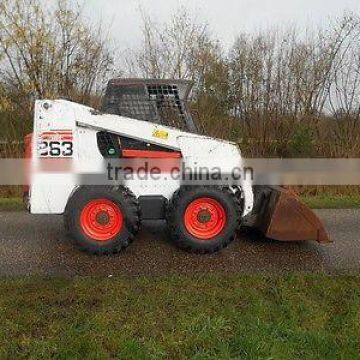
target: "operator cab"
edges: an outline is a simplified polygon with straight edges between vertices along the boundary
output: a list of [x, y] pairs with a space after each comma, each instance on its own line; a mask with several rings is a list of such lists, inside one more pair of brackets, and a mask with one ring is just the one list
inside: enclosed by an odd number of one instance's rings
[[193, 86], [192, 82], [184, 80], [137, 79], [113, 79], [109, 81], [101, 110], [105, 113], [113, 114], [172, 127], [188, 132], [197, 133], [197, 128], [189, 111], [187, 105], [188, 98]]

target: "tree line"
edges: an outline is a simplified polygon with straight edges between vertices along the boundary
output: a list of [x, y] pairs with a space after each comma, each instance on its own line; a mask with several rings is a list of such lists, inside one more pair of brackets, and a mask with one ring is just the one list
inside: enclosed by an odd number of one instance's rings
[[0, 5], [0, 141], [4, 142], [1, 155], [16, 155], [23, 135], [31, 131], [33, 102], [40, 98], [66, 98], [98, 108], [108, 78], [116, 76], [133, 76], [157, 78], [179, 78], [193, 80], [194, 86], [190, 107], [201, 126], [211, 135], [225, 138], [238, 142], [247, 156], [310, 156], [347, 157], [360, 155], [360, 15], [348, 12], [330, 20], [325, 28], [313, 30], [293, 27], [260, 31], [252, 34], [240, 33], [230, 48], [226, 50], [213, 33], [209, 24], [200, 15], [180, 6], [165, 23], [159, 23], [142, 10], [138, 13], [142, 18], [142, 41], [139, 47], [120, 51], [116, 47], [109, 27], [101, 22], [92, 23], [84, 14], [83, 7], [67, 0], [60, 0], [53, 6], [42, 0], [3, 0]]

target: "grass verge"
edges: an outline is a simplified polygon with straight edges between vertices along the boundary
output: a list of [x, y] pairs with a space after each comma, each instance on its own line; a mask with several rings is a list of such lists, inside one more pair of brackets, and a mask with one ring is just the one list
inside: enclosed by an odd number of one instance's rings
[[356, 208], [360, 208], [360, 195], [348, 196], [341, 196], [331, 195], [321, 194], [323, 195], [311, 196], [301, 196], [301, 200], [308, 206], [315, 209], [343, 209]]
[[[345, 196], [327, 195], [323, 195], [311, 196], [305, 195], [300, 197], [303, 202], [311, 208], [318, 209], [331, 209], [360, 208], [360, 196]], [[21, 198], [0, 198], [0, 211], [19, 211], [24, 210], [24, 206], [23, 202]]]
[[0, 211], [20, 211], [25, 209], [23, 202], [24, 201], [20, 198], [0, 198]]
[[131, 278], [97, 279], [93, 278], [61, 279], [45, 279], [33, 278], [0, 280], [0, 358], [121, 358], [132, 359], [159, 358], [228, 359], [236, 357], [245, 359], [330, 358], [357, 359], [360, 343], [360, 277], [343, 276], [331, 277], [323, 275], [293, 275], [274, 277], [242, 275], [238, 276], [215, 276], [207, 275], [203, 277]]

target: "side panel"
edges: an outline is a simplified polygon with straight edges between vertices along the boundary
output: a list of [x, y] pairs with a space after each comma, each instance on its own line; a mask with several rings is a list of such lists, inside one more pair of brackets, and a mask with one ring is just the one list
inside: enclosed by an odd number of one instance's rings
[[[30, 199], [30, 211], [34, 214], [62, 214], [65, 210], [69, 198], [82, 181], [79, 177], [91, 174], [104, 174], [106, 163], [98, 150], [96, 129], [76, 126], [77, 121], [92, 116], [86, 107], [62, 101], [37, 101], [35, 107], [34, 126]], [[167, 174], [161, 174], [161, 179], [155, 180], [149, 179], [145, 181], [136, 180], [126, 181], [123, 185], [128, 187], [136, 196], [153, 196], [160, 195], [169, 200], [173, 193], [179, 188], [180, 180], [172, 180]], [[59, 156], [51, 156], [51, 150], [48, 143], [61, 143], [64, 138], [67, 142], [72, 140], [72, 155], [63, 157], [62, 151], [67, 149], [62, 149]], [[119, 120], [116, 129], [121, 129]], [[45, 149], [44, 142], [48, 142]], [[58, 151], [52, 153], [57, 155]]]
[[[183, 135], [178, 138], [179, 145], [181, 149], [186, 167], [192, 169], [195, 173], [201, 168], [209, 169], [210, 172], [216, 168], [220, 169], [222, 174], [230, 178], [233, 174], [235, 168], [238, 170], [243, 169], [244, 165], [240, 151], [236, 145], [228, 142], [215, 139], [212, 139], [197, 137], [190, 135]], [[254, 202], [252, 186], [252, 179], [244, 176], [239, 181], [239, 187], [241, 187], [244, 200], [244, 208], [243, 217], [252, 211]]]
[[59, 214], [63, 213], [68, 198], [72, 192], [75, 186], [76, 180], [71, 171], [77, 152], [76, 146], [77, 142], [75, 115], [72, 106], [62, 106], [61, 102], [51, 101], [37, 101], [35, 105], [34, 124], [32, 155], [30, 198], [30, 211], [34, 214]]

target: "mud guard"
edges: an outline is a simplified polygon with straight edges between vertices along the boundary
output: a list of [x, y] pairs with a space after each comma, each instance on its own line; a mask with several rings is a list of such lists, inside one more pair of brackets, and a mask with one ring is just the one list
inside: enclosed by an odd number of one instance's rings
[[256, 192], [256, 219], [253, 226], [261, 231], [268, 238], [281, 241], [293, 241], [312, 240], [321, 243], [328, 243], [332, 242], [329, 237], [323, 225], [317, 216], [313, 211], [300, 201], [300, 199], [290, 190], [280, 187], [266, 186], [268, 187], [259, 187]]

